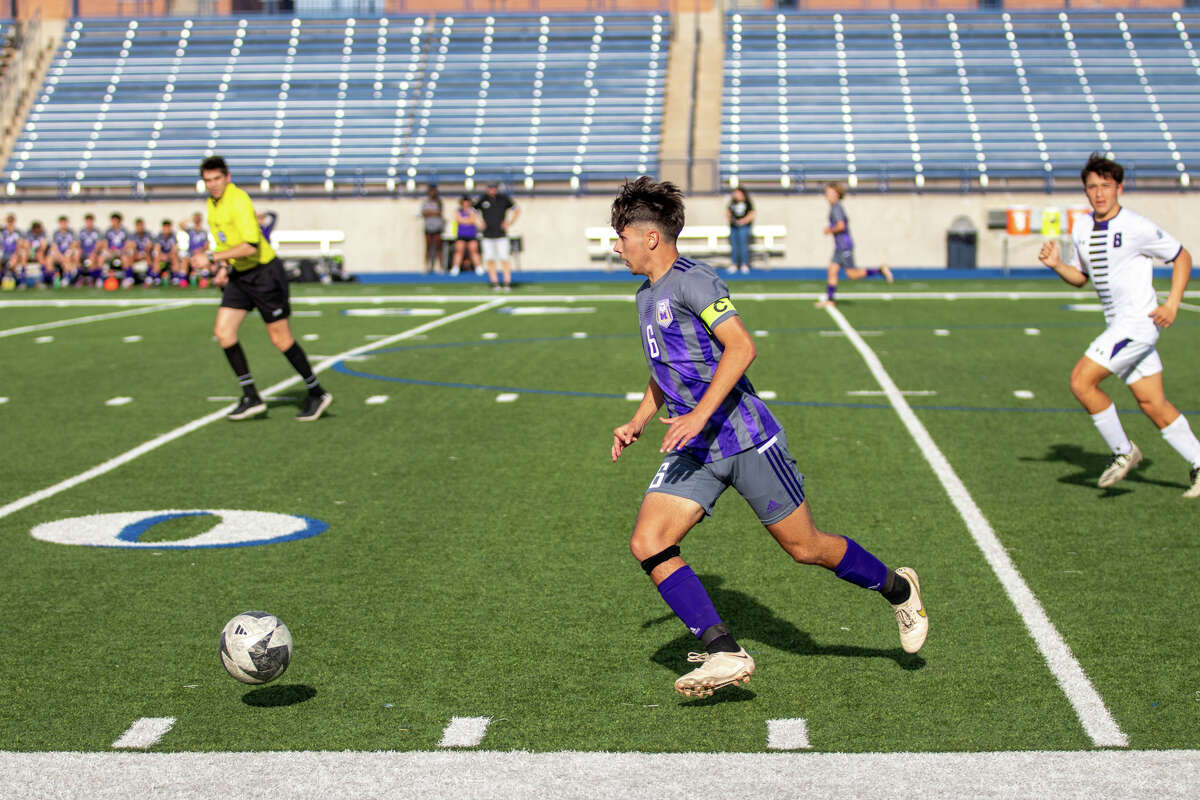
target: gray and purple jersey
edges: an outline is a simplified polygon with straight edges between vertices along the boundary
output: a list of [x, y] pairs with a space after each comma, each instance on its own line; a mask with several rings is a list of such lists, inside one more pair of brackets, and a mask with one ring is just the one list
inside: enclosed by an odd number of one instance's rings
[[[709, 264], [679, 257], [669, 272], [652, 285], [648, 280], [639, 288], [636, 296], [643, 349], [652, 378], [661, 389], [669, 416], [683, 415], [693, 410], [710, 385], [724, 349], [711, 330], [737, 313], [729, 299], [729, 289]], [[766, 442], [782, 429], [744, 374], [697, 436], [681, 448], [704, 463], [728, 457]]]
[[829, 214], [829, 225], [831, 229], [836, 226], [838, 222], [842, 222], [845, 226], [842, 231], [834, 234], [834, 240], [835, 250], [842, 251], [846, 251], [853, 250], [854, 245], [850, 233], [847, 214], [839, 201], [831, 206]]

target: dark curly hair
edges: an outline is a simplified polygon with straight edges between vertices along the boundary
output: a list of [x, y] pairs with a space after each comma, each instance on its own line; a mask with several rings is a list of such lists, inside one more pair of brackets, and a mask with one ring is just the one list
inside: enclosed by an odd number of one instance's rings
[[1094, 173], [1102, 177], [1111, 178], [1118, 185], [1123, 184], [1124, 170], [1120, 164], [1113, 160], [1107, 158], [1098, 152], [1093, 152], [1080, 173], [1081, 181], [1086, 187], [1088, 174]]
[[656, 182], [645, 175], [631, 182], [627, 181], [620, 189], [612, 205], [611, 222], [613, 229], [619, 233], [631, 224], [647, 223], [655, 227], [670, 241], [676, 240], [685, 223], [683, 195], [676, 185], [668, 181]]

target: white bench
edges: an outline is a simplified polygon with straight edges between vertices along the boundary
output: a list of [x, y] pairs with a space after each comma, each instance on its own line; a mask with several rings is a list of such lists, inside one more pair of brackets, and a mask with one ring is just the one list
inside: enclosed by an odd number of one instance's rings
[[341, 230], [274, 230], [271, 235], [271, 245], [281, 259], [300, 259], [304, 258], [326, 260], [343, 256], [341, 245], [345, 240], [345, 233]]
[[[728, 225], [696, 225], [684, 227], [677, 240], [677, 247], [680, 255], [699, 258], [728, 257], [730, 253], [729, 235], [730, 229]], [[752, 259], [758, 256], [767, 267], [771, 257], [780, 257], [785, 253], [783, 240], [786, 235], [786, 225], [760, 225], [756, 224], [752, 226], [750, 248]], [[588, 227], [585, 231], [588, 241], [588, 255], [594, 260], [604, 260], [609, 268], [617, 262], [617, 257], [612, 249], [618, 237], [611, 227]]]

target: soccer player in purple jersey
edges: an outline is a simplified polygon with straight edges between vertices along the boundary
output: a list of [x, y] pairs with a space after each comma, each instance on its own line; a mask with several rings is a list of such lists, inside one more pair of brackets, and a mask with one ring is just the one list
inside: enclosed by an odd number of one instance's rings
[[79, 233], [80, 259], [80, 275], [85, 283], [98, 285], [103, 279], [103, 267], [102, 263], [103, 251], [100, 244], [104, 234], [96, 227], [94, 214], [88, 213], [84, 217], [84, 224]]
[[730, 299], [728, 289], [710, 265], [678, 256], [676, 239], [685, 222], [682, 195], [675, 185], [642, 177], [623, 186], [612, 206], [612, 225], [618, 236], [614, 249], [632, 273], [647, 278], [636, 293], [640, 337], [650, 376], [643, 398], [630, 421], [614, 429], [611, 456], [614, 463], [626, 447], [637, 441], [660, 407], [666, 404], [665, 433], [659, 450], [666, 455], [643, 498], [629, 546], [667, 604], [703, 645], [705, 653], [690, 653], [687, 660], [701, 665], [675, 681], [675, 689], [686, 696], [708, 696], [721, 687], [747, 682], [756, 669], [752, 657], [736, 643], [697, 576], [681, 557], [679, 543], [713, 508], [718, 497], [730, 485], [748, 501], [767, 530], [796, 562], [822, 565], [844, 580], [880, 593], [892, 604], [904, 651], [915, 654], [924, 643], [929, 625], [916, 572], [908, 567], [891, 570], [851, 538], [822, 532], [815, 526], [803, 488], [803, 477], [789, 452], [784, 431], [744, 374], [756, 355], [755, 345]]
[[49, 237], [44, 227], [40, 221], [33, 221], [24, 241], [24, 255], [22, 269], [22, 278], [24, 278], [29, 264], [34, 263], [38, 268], [38, 275], [44, 278], [48, 267], [48, 252], [50, 245]]
[[210, 272], [209, 245], [209, 232], [204, 226], [204, 215], [196, 211], [192, 216], [190, 223], [186, 220], [180, 222], [180, 227], [188, 234], [188, 252], [181, 256], [185, 267], [194, 280], [202, 276], [207, 278]]
[[16, 216], [10, 213], [5, 217], [5, 227], [0, 230], [0, 277], [6, 276], [15, 281], [22, 265], [23, 251], [23, 236], [16, 226]]
[[79, 244], [76, 235], [70, 228], [67, 216], [63, 215], [57, 219], [58, 225], [51, 238], [52, 245], [49, 250], [48, 264], [51, 269], [56, 270], [60, 278], [60, 282], [67, 285], [75, 281], [79, 266]]
[[848, 278], [853, 280], [880, 275], [890, 284], [894, 279], [890, 268], [885, 264], [869, 269], [856, 267], [854, 259], [854, 244], [849, 230], [848, 217], [841, 202], [845, 194], [844, 186], [836, 182], [829, 182], [824, 189], [824, 195], [830, 206], [829, 223], [824, 230], [825, 235], [832, 235], [834, 240], [834, 251], [828, 268], [826, 297], [816, 302], [817, 307], [834, 306], [840, 271], [844, 269]]
[[132, 245], [132, 252], [130, 264], [130, 271], [135, 263], [142, 262], [147, 264], [143, 279], [144, 285], [152, 285], [154, 281], [152, 271], [153, 237], [146, 227], [144, 219], [139, 217], [134, 220], [134, 230], [129, 237]]
[[150, 270], [153, 275], [156, 284], [178, 285], [187, 281], [186, 271], [183, 266], [175, 231], [171, 219], [163, 219], [161, 225], [161, 232], [153, 238], [153, 245]]

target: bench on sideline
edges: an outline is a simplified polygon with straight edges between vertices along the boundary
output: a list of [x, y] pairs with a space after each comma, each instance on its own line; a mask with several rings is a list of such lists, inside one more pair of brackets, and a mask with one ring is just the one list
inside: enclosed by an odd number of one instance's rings
[[[691, 225], [683, 228], [677, 240], [679, 255], [704, 259], [716, 257], [728, 257], [730, 253], [729, 234], [729, 225]], [[752, 228], [750, 248], [752, 260], [761, 259], [760, 266], [769, 266], [771, 257], [781, 257], [784, 253], [784, 239], [786, 235], [786, 225], [761, 225], [755, 224]], [[588, 227], [585, 231], [588, 241], [588, 255], [593, 260], [604, 260], [608, 269], [617, 263], [617, 257], [612, 249], [617, 237], [611, 227]]]
[[345, 232], [341, 230], [274, 230], [271, 235], [271, 244], [280, 259], [314, 259], [325, 260], [344, 256], [340, 245], [345, 241]]

